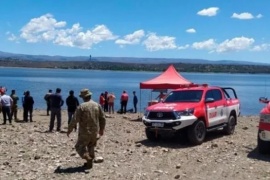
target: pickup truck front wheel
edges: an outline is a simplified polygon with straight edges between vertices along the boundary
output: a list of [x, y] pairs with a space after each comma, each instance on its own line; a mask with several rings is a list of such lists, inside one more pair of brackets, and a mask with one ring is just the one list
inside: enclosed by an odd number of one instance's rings
[[202, 144], [205, 138], [206, 134], [206, 129], [204, 121], [200, 120], [199, 120], [197, 121], [193, 124], [193, 125], [189, 127], [188, 132], [188, 138], [191, 144], [195, 145], [199, 145]]

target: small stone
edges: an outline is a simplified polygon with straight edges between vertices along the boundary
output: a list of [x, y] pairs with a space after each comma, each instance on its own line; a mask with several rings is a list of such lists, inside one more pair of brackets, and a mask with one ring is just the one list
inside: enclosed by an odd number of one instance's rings
[[99, 156], [100, 157], [96, 157], [94, 160], [95, 163], [102, 163], [104, 161], [103, 157]]
[[176, 169], [180, 169], [181, 168], [181, 164], [177, 164], [176, 167]]
[[164, 172], [161, 170], [156, 170], [153, 172], [157, 173], [161, 173], [160, 174]]
[[166, 148], [162, 148], [163, 153], [164, 152], [168, 152], [169, 150]]
[[134, 146], [139, 147], [143, 146], [142, 145], [141, 143], [138, 143]]
[[3, 165], [8, 166], [10, 163], [6, 161], [6, 162], [3, 163]]
[[39, 155], [35, 155], [34, 160], [37, 160], [41, 158]]
[[250, 128], [246, 127], [241, 128], [244, 130], [248, 130]]
[[218, 144], [214, 143], [211, 145], [211, 148], [217, 148], [218, 146]]
[[173, 178], [178, 179], [180, 178], [180, 175], [177, 175]]

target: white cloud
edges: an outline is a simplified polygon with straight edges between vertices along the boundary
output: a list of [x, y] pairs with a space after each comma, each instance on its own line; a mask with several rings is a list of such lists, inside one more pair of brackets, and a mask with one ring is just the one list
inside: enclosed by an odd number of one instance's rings
[[257, 45], [252, 48], [251, 51], [266, 51], [270, 49], [270, 44], [260, 44], [262, 45]]
[[123, 37], [125, 38], [121, 39], [117, 39], [115, 42], [116, 44], [123, 45], [131, 45], [140, 43], [142, 37], [143, 38], [145, 35], [144, 30], [138, 30], [136, 31], [131, 34], [129, 34]]
[[204, 9], [200, 11], [197, 12], [198, 15], [205, 16], [216, 16], [217, 13], [219, 9], [218, 7], [209, 7], [211, 8]]
[[246, 13], [239, 13], [241, 14], [233, 13], [233, 15], [231, 17], [233, 18], [245, 20], [252, 19], [255, 17], [250, 13], [244, 12]]
[[163, 50], [172, 49], [176, 49], [177, 47], [175, 43], [175, 37], [163, 36], [158, 36], [154, 33], [150, 33], [147, 38], [143, 43], [148, 51], [154, 51]]
[[[53, 39], [55, 34], [54, 32], [59, 28], [66, 26], [66, 22], [63, 21], [57, 22], [50, 13], [45, 15], [41, 16], [38, 18], [34, 18], [29, 21], [21, 30], [21, 34], [20, 37], [24, 39], [28, 42], [32, 42], [33, 43], [43, 41], [51, 40]], [[46, 35], [48, 34], [52, 35], [49, 37]]]
[[117, 38], [105, 25], [98, 25], [91, 30], [82, 31], [83, 29], [78, 22], [77, 24], [74, 24], [70, 29], [66, 28], [65, 29], [66, 23], [65, 21], [58, 21], [50, 14], [46, 14], [38, 18], [34, 18], [29, 21], [21, 30], [20, 37], [31, 43], [35, 43], [45, 41], [49, 41], [59, 45], [74, 47], [85, 49], [90, 49], [94, 43], [95, 44], [102, 42], [102, 41], [113, 40]]
[[179, 46], [178, 49], [180, 50], [184, 50], [189, 48], [191, 46], [187, 44], [183, 46]]
[[238, 51], [250, 48], [251, 46], [255, 41], [253, 38], [240, 37], [236, 37], [234, 38], [228, 41], [228, 39], [224, 41], [220, 44], [218, 46], [216, 50], [216, 52], [223, 52]]
[[262, 18], [264, 16], [261, 14], [259, 14], [255, 17], [258, 19]]
[[10, 41], [14, 41], [18, 42], [19, 38], [12, 33], [8, 31], [9, 32], [6, 32], [7, 37], [8, 35], [8, 40]]
[[113, 40], [118, 37], [113, 35], [111, 31], [104, 25], [97, 25], [92, 31], [90, 30], [85, 31], [87, 32], [82, 32], [81, 29], [82, 29], [79, 24], [74, 24], [71, 29], [68, 29], [60, 30], [55, 39], [53, 42], [56, 44], [61, 45], [73, 47], [78, 47], [84, 49], [89, 49], [93, 46], [91, 45], [97, 44], [103, 41], [112, 40]]
[[189, 33], [196, 33], [196, 30], [193, 28], [189, 28], [191, 29], [187, 29], [186, 32]]
[[196, 42], [192, 44], [192, 48], [199, 50], [212, 50], [218, 45], [216, 44], [214, 39], [208, 39], [208, 40], [200, 42]]
[[233, 18], [243, 20], [248, 20], [256, 18], [258, 19], [263, 17], [262, 14], [258, 14], [256, 17], [250, 13], [249, 12], [245, 12], [243, 13], [238, 14], [236, 13], [232, 13], [234, 14], [230, 17]]

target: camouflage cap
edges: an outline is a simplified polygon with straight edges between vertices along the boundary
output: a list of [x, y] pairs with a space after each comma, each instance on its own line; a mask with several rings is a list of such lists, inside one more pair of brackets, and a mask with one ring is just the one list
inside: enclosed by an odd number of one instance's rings
[[85, 97], [93, 95], [91, 94], [93, 93], [88, 90], [90, 89], [83, 89], [80, 91], [80, 95], [78, 95], [82, 98], [86, 98]]

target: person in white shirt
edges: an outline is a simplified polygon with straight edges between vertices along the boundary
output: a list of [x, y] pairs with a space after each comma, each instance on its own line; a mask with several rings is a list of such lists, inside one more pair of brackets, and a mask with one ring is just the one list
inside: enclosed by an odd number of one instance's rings
[[0, 98], [0, 106], [2, 107], [3, 119], [4, 120], [3, 124], [6, 124], [7, 117], [8, 119], [10, 124], [12, 123], [11, 118], [11, 107], [13, 103], [13, 102], [12, 98], [8, 95], [4, 94], [6, 93], [6, 90], [3, 86], [0, 90], [1, 97]]

